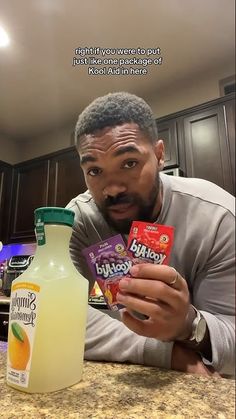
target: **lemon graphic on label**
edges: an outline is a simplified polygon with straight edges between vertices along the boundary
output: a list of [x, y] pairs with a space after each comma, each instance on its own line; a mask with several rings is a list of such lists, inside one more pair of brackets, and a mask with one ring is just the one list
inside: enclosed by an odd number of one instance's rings
[[9, 333], [8, 344], [9, 350], [8, 350], [10, 362], [13, 369], [20, 370], [25, 370], [29, 360], [30, 356], [30, 343], [26, 331], [16, 322], [12, 322]]

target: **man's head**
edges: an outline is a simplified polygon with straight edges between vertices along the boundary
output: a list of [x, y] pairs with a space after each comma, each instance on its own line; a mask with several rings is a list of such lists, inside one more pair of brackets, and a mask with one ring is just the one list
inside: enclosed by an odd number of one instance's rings
[[84, 135], [93, 133], [104, 128], [117, 126], [126, 123], [136, 123], [141, 131], [154, 143], [157, 141], [157, 129], [155, 119], [152, 111], [148, 104], [143, 99], [136, 96], [136, 95], [124, 92], [119, 92], [115, 93], [111, 93], [96, 99], [80, 114], [75, 131], [77, 145], [80, 141], [80, 140]]
[[164, 150], [162, 141], [157, 141], [157, 130], [155, 120], [151, 110], [144, 100], [132, 94], [122, 92], [107, 95], [97, 99], [88, 106], [79, 117], [76, 129], [77, 146], [87, 186], [91, 193], [96, 204], [108, 223], [121, 233], [128, 233], [133, 220], [153, 221], [160, 208], [159, 171], [163, 166]]

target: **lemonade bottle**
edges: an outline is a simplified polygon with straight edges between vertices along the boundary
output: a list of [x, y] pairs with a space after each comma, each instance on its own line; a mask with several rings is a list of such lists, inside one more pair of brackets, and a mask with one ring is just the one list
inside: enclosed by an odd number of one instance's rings
[[63, 208], [51, 207], [35, 209], [36, 236], [38, 245], [34, 259], [26, 271], [14, 280], [12, 284], [9, 321], [7, 367], [7, 383], [16, 389], [31, 393], [56, 391], [74, 384], [80, 380], [82, 375], [88, 296], [88, 282], [76, 269], [70, 257], [69, 244], [74, 217], [74, 212]]

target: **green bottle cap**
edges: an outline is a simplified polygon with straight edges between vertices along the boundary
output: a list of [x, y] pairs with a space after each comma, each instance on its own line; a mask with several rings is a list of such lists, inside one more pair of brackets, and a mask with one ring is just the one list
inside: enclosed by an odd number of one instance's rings
[[35, 216], [35, 222], [36, 228], [40, 223], [47, 224], [62, 224], [72, 226], [74, 222], [74, 217], [75, 213], [72, 211], [64, 208], [58, 207], [39, 207], [41, 208], [37, 208], [34, 212]]

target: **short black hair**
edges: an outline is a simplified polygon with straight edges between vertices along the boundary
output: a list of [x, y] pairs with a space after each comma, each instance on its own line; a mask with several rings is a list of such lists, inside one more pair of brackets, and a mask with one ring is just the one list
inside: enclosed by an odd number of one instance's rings
[[133, 94], [125, 92], [118, 92], [114, 93], [110, 93], [96, 99], [89, 105], [85, 109], [79, 116], [75, 131], [75, 137], [77, 144], [83, 135], [93, 134], [96, 131], [108, 127], [112, 127], [126, 123], [136, 123], [141, 131], [154, 143], [157, 141], [157, 128], [155, 119], [152, 111], [149, 105], [141, 98]]

